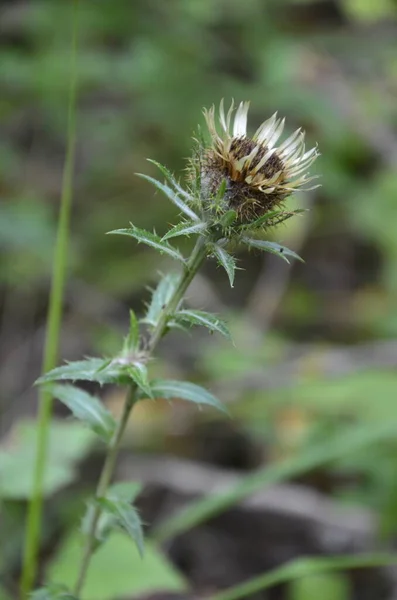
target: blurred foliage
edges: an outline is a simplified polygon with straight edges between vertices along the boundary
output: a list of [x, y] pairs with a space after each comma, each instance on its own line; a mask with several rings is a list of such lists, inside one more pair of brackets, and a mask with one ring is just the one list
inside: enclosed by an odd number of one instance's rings
[[[165, 273], [170, 263], [143, 247], [104, 233], [133, 224], [163, 234], [168, 224], [176, 222], [176, 209], [134, 173], [158, 176], [147, 157], [163, 162], [181, 177], [202, 108], [225, 98], [251, 99], [251, 129], [277, 110], [287, 117], [288, 130], [305, 127], [309, 145], [317, 141], [322, 155], [316, 165], [323, 185], [309, 201], [311, 211], [274, 231], [274, 241], [298, 243], [306, 264], [292, 267], [277, 297], [279, 282], [271, 259], [263, 265], [256, 253], [241, 256], [235, 289], [231, 293], [224, 273], [209, 264], [204, 273], [206, 286], [192, 292], [194, 308], [228, 309], [235, 347], [213, 336], [192, 332], [192, 339], [173, 336], [154, 368], [162, 375], [211, 381], [225, 400], [233, 387], [233, 417], [245, 433], [262, 444], [271, 462], [306, 450], [342, 427], [379, 424], [395, 418], [397, 387], [394, 363], [327, 372], [327, 350], [354, 348], [356, 342], [394, 341], [397, 329], [397, 211], [397, 113], [396, 6], [391, 0], [172, 0], [114, 0], [110, 2], [81, 2], [77, 171], [69, 264], [68, 297], [62, 354], [74, 359], [93, 352], [112, 353], [128, 323], [128, 305], [139, 309], [145, 286], [154, 284], [159, 270]], [[0, 4], [0, 283], [1, 369], [0, 413], [11, 427], [28, 412], [35, 395], [26, 393], [40, 370], [41, 331], [44, 322], [65, 145], [68, 58], [71, 14], [70, 3], [60, 0], [15, 0]], [[391, 439], [327, 466], [327, 478], [301, 480], [332, 494], [341, 501], [363, 504], [378, 512], [381, 534], [389, 537], [397, 530], [396, 443]], [[1, 440], [0, 487], [4, 496], [22, 499], [28, 495], [33, 430], [23, 424]], [[76, 477], [76, 464], [91, 448], [88, 431], [68, 423], [56, 427], [47, 492], [58, 490]], [[349, 594], [343, 579], [331, 574], [326, 583], [318, 577], [296, 584], [290, 598], [315, 597], [329, 587], [335, 600], [344, 600]], [[152, 413], [155, 444], [139, 439], [143, 447], [173, 448], [170, 411], [162, 405]], [[20, 529], [22, 507], [7, 500], [0, 512], [11, 532]], [[272, 373], [296, 356], [301, 358], [290, 383], [288, 377], [268, 386]], [[2, 573], [17, 568], [14, 548], [2, 564]], [[172, 576], [158, 581], [163, 588], [182, 589]], [[127, 543], [132, 557], [138, 556], [128, 539], [120, 537], [113, 551]], [[187, 435], [181, 452], [190, 455], [191, 435]], [[274, 293], [278, 299], [275, 310], [266, 312]], [[110, 590], [108, 594], [130, 592], [128, 581], [124, 589]], [[292, 206], [301, 206], [308, 199], [297, 196]], [[263, 377], [263, 389], [250, 383]], [[191, 416], [194, 423], [213, 417]], [[132, 570], [129, 554], [125, 573]], [[260, 306], [251, 301], [256, 291]], [[267, 267], [265, 285], [259, 283]]]
[[[49, 457], [44, 485], [44, 495], [51, 495], [64, 486], [73, 481], [76, 475], [76, 465], [92, 449], [95, 439], [90, 431], [78, 423], [67, 423], [54, 421], [50, 430], [49, 451]], [[6, 440], [0, 453], [0, 497], [4, 499], [25, 499], [30, 498], [32, 491], [33, 468], [35, 456], [32, 450], [35, 442], [37, 429], [35, 425], [29, 422], [19, 422], [12, 432], [12, 439]]]
[[[150, 544], [146, 544], [144, 558], [140, 557], [132, 542], [125, 534], [112, 534], [106, 544], [100, 548], [94, 556], [82, 595], [82, 600], [111, 600], [112, 598], [145, 593], [155, 590], [163, 590], [167, 592], [177, 591], [181, 592], [186, 589], [186, 582], [161, 553]], [[59, 552], [50, 565], [47, 574], [48, 580], [72, 586], [75, 581], [78, 563], [75, 558], [82, 551], [81, 540], [78, 536], [74, 535], [64, 542]]]

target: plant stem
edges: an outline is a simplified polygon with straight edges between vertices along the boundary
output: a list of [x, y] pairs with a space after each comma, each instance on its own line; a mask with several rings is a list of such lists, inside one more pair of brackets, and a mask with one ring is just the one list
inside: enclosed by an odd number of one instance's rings
[[[166, 331], [168, 319], [177, 308], [190, 284], [200, 267], [206, 255], [205, 240], [200, 236], [182, 273], [178, 284], [168, 303], [164, 306], [158, 322], [151, 335], [148, 346], [148, 358], [152, 354]], [[122, 415], [109, 447], [102, 470], [96, 492], [96, 498], [104, 497], [107, 491], [112, 478], [121, 440], [132, 409], [135, 403], [135, 388], [131, 388], [125, 402]], [[96, 531], [102, 508], [96, 505], [92, 514], [90, 526], [88, 533], [82, 561], [74, 590], [74, 594], [78, 597], [84, 584], [91, 559], [95, 546]]]
[[205, 240], [200, 236], [185, 267], [185, 269], [181, 276], [180, 281], [171, 298], [167, 305], [164, 307], [156, 327], [153, 331], [149, 341], [149, 354], [152, 354], [159, 341], [163, 335], [166, 327], [169, 316], [175, 311], [183, 297], [185, 292], [201, 265], [206, 255], [205, 248]]
[[[73, 15], [71, 53], [71, 63], [68, 108], [67, 143], [61, 193], [60, 208], [53, 264], [43, 361], [43, 372], [50, 370], [56, 366], [63, 304], [63, 297], [69, 236], [73, 183], [74, 159], [75, 155], [77, 78], [76, 67], [77, 61], [78, 19], [78, 8], [79, 0], [73, 0]], [[50, 423], [52, 411], [52, 396], [42, 387], [39, 393], [39, 409], [36, 460], [34, 470], [32, 495], [28, 509], [21, 581], [21, 597], [26, 598], [31, 590], [36, 575], [42, 516], [43, 488], [46, 464]]]
[[[135, 402], [135, 388], [131, 387], [128, 394], [123, 408], [123, 412], [118, 424], [117, 428], [109, 445], [108, 451], [97, 487], [96, 493], [96, 497], [103, 497], [106, 493], [112, 477], [119, 449], [121, 439], [130, 415], [130, 413]], [[96, 504], [93, 511], [89, 530], [87, 533], [87, 541], [84, 552], [77, 581], [74, 590], [74, 594], [78, 597], [85, 580], [91, 557], [95, 547], [95, 534], [101, 512], [101, 508]]]

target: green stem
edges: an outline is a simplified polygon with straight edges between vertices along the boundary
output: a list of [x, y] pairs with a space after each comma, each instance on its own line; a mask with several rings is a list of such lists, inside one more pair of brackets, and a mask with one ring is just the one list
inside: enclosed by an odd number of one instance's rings
[[[206, 255], [205, 240], [200, 236], [182, 273], [178, 284], [168, 303], [164, 306], [158, 322], [151, 335], [148, 346], [148, 358], [152, 354], [166, 331], [168, 319], [174, 312], [183, 298], [187, 289], [200, 267]], [[97, 498], [105, 496], [112, 478], [121, 440], [132, 409], [135, 403], [135, 388], [132, 388], [127, 396], [123, 409], [123, 413], [109, 447], [97, 488], [96, 494]], [[92, 516], [82, 560], [74, 590], [74, 594], [78, 597], [84, 584], [92, 555], [95, 549], [96, 531], [101, 511], [100, 506], [95, 506]]]
[[[111, 481], [119, 449], [120, 443], [133, 406], [135, 402], [135, 388], [131, 388], [128, 394], [123, 408], [123, 412], [118, 424], [117, 428], [109, 445], [108, 451], [97, 487], [96, 494], [97, 498], [103, 497], [106, 493]], [[74, 594], [78, 597], [84, 583], [92, 554], [95, 548], [95, 534], [101, 512], [100, 506], [95, 505], [91, 518], [90, 526], [87, 535], [87, 541], [84, 552], [77, 581], [74, 590]]]
[[173, 314], [183, 297], [185, 292], [199, 269], [206, 255], [205, 246], [205, 239], [201, 235], [198, 239], [196, 244], [181, 276], [179, 283], [167, 305], [163, 309], [156, 327], [152, 333], [149, 342], [149, 354], [152, 354], [159, 341], [164, 334], [169, 316]]
[[[43, 372], [50, 370], [56, 366], [63, 304], [63, 298], [70, 224], [70, 218], [72, 199], [76, 133], [77, 61], [78, 17], [78, 8], [79, 0], [74, 0], [73, 7], [70, 84], [69, 88], [67, 138], [66, 154], [63, 175], [57, 234], [52, 273], [52, 278], [47, 319], [46, 334], [43, 361]], [[36, 576], [42, 516], [43, 486], [47, 457], [49, 429], [52, 412], [52, 396], [42, 387], [39, 396], [39, 408], [36, 458], [33, 476], [33, 484], [32, 495], [28, 509], [21, 581], [21, 597], [26, 598], [31, 590]]]

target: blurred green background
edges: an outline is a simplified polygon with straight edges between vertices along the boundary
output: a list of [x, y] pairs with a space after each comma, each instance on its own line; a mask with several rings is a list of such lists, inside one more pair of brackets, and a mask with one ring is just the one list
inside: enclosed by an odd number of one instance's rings
[[[221, 313], [229, 322], [235, 341], [234, 346], [202, 331], [171, 335], [163, 345], [153, 371], [203, 382], [230, 405], [233, 425], [217, 423], [215, 415], [154, 404], [137, 412], [125, 445], [141, 452], [174, 455], [243, 471], [291, 457], [350, 427], [379, 427], [397, 420], [397, 6], [393, 0], [102, 0], [80, 3], [78, 76], [79, 82], [76, 173], [68, 276], [60, 360], [115, 352], [128, 325], [128, 306], [139, 312], [159, 274], [176, 266], [127, 238], [105, 237], [106, 232], [130, 223], [162, 233], [176, 220], [176, 209], [134, 173], [158, 176], [148, 157], [164, 163], [182, 179], [203, 106], [218, 105], [220, 99], [251, 100], [249, 125], [253, 130], [276, 110], [287, 118], [288, 132], [303, 126], [309, 146], [318, 143], [321, 154], [314, 167], [323, 187], [291, 199], [291, 206], [311, 209], [273, 232], [274, 239], [296, 250], [307, 262], [289, 266], [269, 255], [240, 254], [235, 288], [230, 290], [225, 273], [209, 263], [189, 291], [189, 305]], [[39, 373], [65, 148], [72, 3], [59, 0], [9, 0], [0, 2], [0, 384], [0, 479], [1, 515], [0, 567], [5, 589], [12, 594], [18, 572], [25, 500], [29, 495], [33, 426], [27, 419], [36, 413], [36, 394], [31, 385]], [[330, 495], [339, 506], [360, 506], [374, 511], [382, 540], [392, 539], [397, 529], [397, 442], [389, 433], [381, 442], [299, 478], [299, 483]], [[53, 533], [74, 526], [79, 503], [96, 477], [82, 484], [77, 464], [92, 451], [92, 442], [66, 420], [54, 440], [54, 472], [48, 483], [50, 513], [46, 515], [47, 555], [53, 553]], [[316, 598], [319, 590], [314, 582], [303, 590], [292, 590], [293, 598]], [[122, 393], [106, 389], [104, 399], [117, 414]], [[330, 583], [335, 600], [353, 597], [337, 579]]]

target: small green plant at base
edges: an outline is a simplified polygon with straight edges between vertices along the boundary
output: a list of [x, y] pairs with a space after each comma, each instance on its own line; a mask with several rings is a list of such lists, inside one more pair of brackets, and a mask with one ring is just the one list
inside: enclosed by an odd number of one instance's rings
[[[149, 378], [148, 364], [164, 335], [173, 328], [184, 329], [200, 325], [230, 338], [227, 326], [218, 316], [202, 311], [186, 309], [183, 304], [186, 290], [206, 259], [215, 259], [225, 271], [233, 288], [236, 268], [235, 250], [241, 246], [276, 254], [286, 261], [299, 258], [294, 252], [278, 244], [262, 239], [267, 230], [301, 211], [285, 211], [284, 202], [292, 193], [308, 184], [313, 178], [307, 176], [307, 170], [318, 155], [316, 147], [306, 152], [303, 133], [299, 129], [280, 145], [276, 146], [285, 123], [275, 115], [261, 125], [252, 138], [247, 135], [248, 102], [242, 102], [234, 113], [233, 102], [226, 115], [222, 102], [219, 111], [219, 127], [215, 121], [215, 107], [204, 112], [210, 136], [209, 143], [199, 134], [194, 152], [188, 164], [186, 185], [182, 186], [163, 164], [155, 163], [165, 178], [165, 183], [145, 175], [141, 175], [176, 205], [180, 212], [181, 220], [162, 237], [132, 225], [109, 233], [131, 237], [174, 259], [180, 266], [179, 271], [162, 277], [153, 293], [145, 315], [140, 319], [130, 310], [130, 326], [119, 353], [113, 357], [89, 358], [52, 369], [37, 381], [70, 409], [76, 418], [88, 425], [107, 446], [107, 453], [94, 498], [88, 504], [82, 527], [86, 540], [76, 583], [72, 591], [53, 585], [37, 591], [33, 598], [79, 598], [84, 585], [92, 556], [113, 529], [122, 529], [133, 539], [140, 554], [144, 553], [142, 526], [133, 502], [137, 490], [111, 484], [122, 436], [134, 405], [139, 401], [180, 398], [197, 405], [206, 405], [225, 412], [222, 403], [205, 388], [190, 382]], [[121, 418], [117, 422], [98, 398], [64, 381], [72, 382], [84, 380], [104, 384], [117, 384], [128, 389]], [[186, 257], [168, 240], [180, 236], [188, 237], [195, 236], [196, 240], [190, 256]]]

